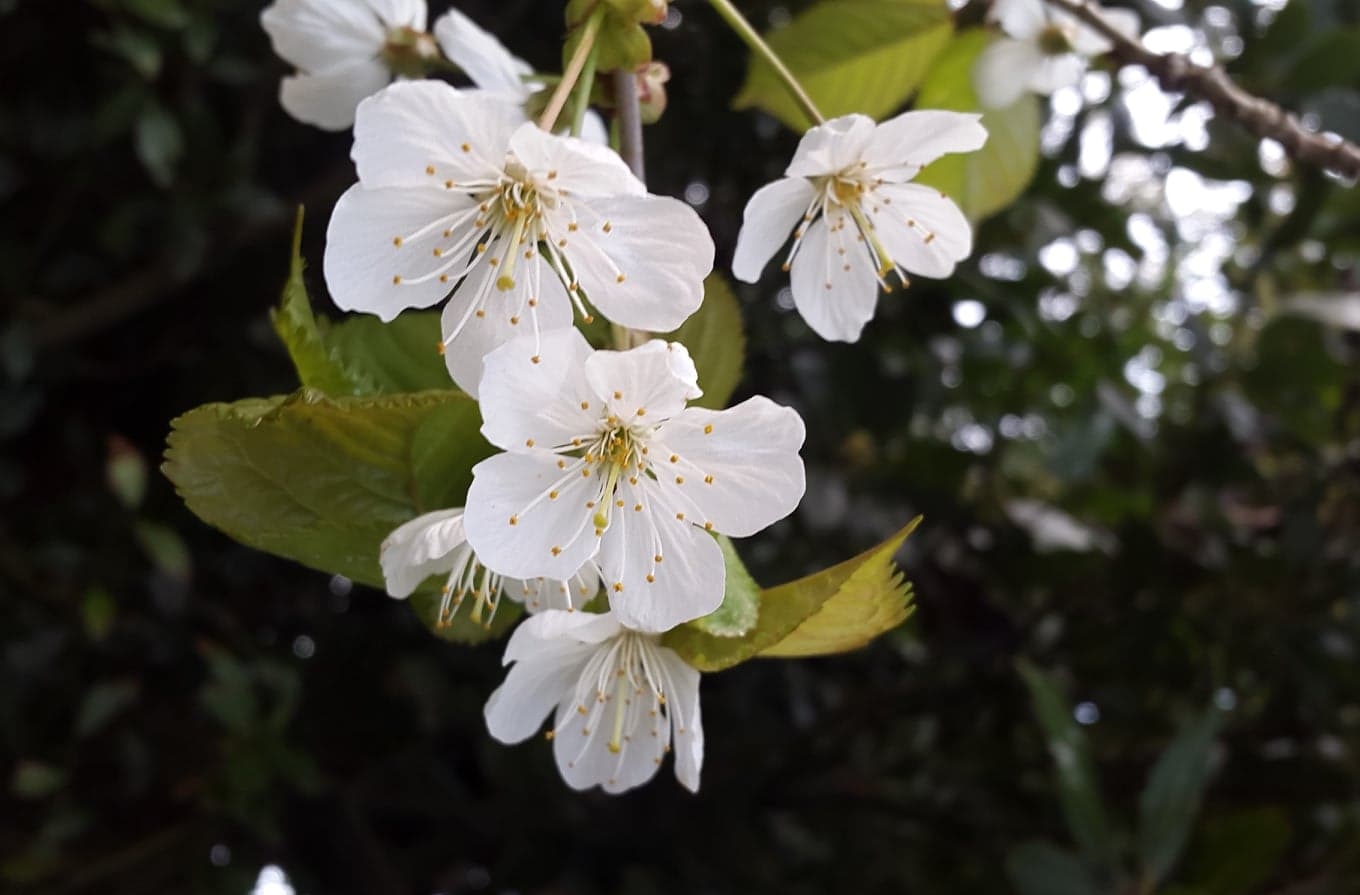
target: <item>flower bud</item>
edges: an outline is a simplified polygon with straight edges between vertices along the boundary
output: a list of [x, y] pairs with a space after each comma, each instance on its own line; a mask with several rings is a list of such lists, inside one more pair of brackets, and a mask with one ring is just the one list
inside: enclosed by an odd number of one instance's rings
[[641, 118], [644, 124], [655, 124], [665, 111], [667, 103], [667, 93], [665, 87], [670, 78], [670, 70], [663, 62], [653, 61], [642, 68], [636, 73]]

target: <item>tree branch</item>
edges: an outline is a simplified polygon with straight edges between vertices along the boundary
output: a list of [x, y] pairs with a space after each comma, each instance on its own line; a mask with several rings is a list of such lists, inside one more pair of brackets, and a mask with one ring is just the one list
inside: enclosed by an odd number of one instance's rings
[[643, 143], [643, 130], [635, 71], [620, 69], [613, 72], [613, 81], [621, 157], [639, 180], [645, 181], [645, 173]]
[[1150, 51], [1117, 29], [1088, 0], [1047, 0], [1051, 5], [1075, 16], [1113, 44], [1112, 54], [1123, 64], [1140, 64], [1154, 75], [1165, 91], [1190, 93], [1208, 102], [1220, 115], [1237, 122], [1255, 136], [1275, 140], [1296, 160], [1326, 169], [1351, 179], [1360, 179], [1360, 147], [1339, 137], [1327, 137], [1306, 129], [1298, 117], [1272, 102], [1250, 94], [1231, 80], [1220, 66], [1200, 66], [1181, 53], [1160, 54]]

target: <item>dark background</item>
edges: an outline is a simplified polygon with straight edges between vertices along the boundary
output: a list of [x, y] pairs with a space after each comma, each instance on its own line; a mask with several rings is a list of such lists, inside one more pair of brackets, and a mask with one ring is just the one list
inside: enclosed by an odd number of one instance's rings
[[[292, 391], [297, 380], [266, 319], [286, 273], [292, 206], [308, 204], [304, 251], [318, 269], [329, 206], [353, 178], [347, 134], [325, 134], [287, 119], [275, 99], [284, 64], [272, 56], [254, 5], [214, 0], [0, 0], [0, 529], [0, 890], [27, 893], [249, 892], [267, 863], [311, 895], [459, 892], [1006, 892], [1008, 853], [1034, 838], [1072, 848], [1043, 735], [1015, 663], [1022, 656], [1050, 674], [1083, 721], [1124, 867], [1134, 866], [1137, 800], [1149, 769], [1185, 722], [1216, 704], [1223, 716], [1206, 803], [1168, 893], [1301, 895], [1360, 892], [1360, 675], [1356, 670], [1360, 524], [1360, 380], [1354, 335], [1280, 310], [1303, 291], [1356, 303], [1357, 192], [1313, 171], [1277, 164], [1231, 124], [1210, 122], [1208, 150], [1137, 141], [1119, 97], [1078, 109], [1023, 199], [979, 229], [977, 250], [955, 278], [889, 296], [857, 346], [821, 343], [777, 298], [781, 277], [741, 290], [749, 335], [749, 371], [737, 397], [759, 391], [798, 408], [808, 423], [809, 492], [795, 516], [742, 547], [756, 577], [769, 585], [842, 560], [924, 512], [926, 521], [901, 558], [919, 593], [915, 618], [866, 650], [828, 660], [753, 662], [703, 680], [707, 752], [700, 794], [684, 793], [666, 767], [651, 785], [619, 798], [568, 790], [541, 741], [506, 749], [485, 735], [480, 706], [501, 678], [498, 644], [460, 649], [430, 637], [403, 603], [237, 545], [191, 516], [156, 469], [171, 418], [201, 403]], [[745, 72], [745, 52], [704, 4], [688, 0], [677, 28], [654, 30], [657, 56], [672, 67], [669, 113], [648, 134], [650, 187], [677, 196], [696, 182], [725, 268], [747, 196], [782, 170], [797, 140], [768, 117], [728, 108]], [[1150, 25], [1190, 25], [1245, 83], [1344, 131], [1360, 124], [1360, 14], [1350, 2], [1295, 3], [1273, 22], [1251, 2], [1187, 3], [1184, 9], [1139, 6]], [[1221, 269], [1232, 308], [1206, 310], [1175, 266], [1199, 246], [1165, 202], [1162, 176], [1178, 167], [1247, 185], [1242, 204], [1219, 227], [1236, 253]], [[555, 3], [459, 3], [540, 69], [555, 69], [562, 27]], [[1073, 177], [1082, 133], [1096, 115], [1109, 120], [1130, 203], [1101, 198], [1109, 164]], [[1151, 244], [1135, 213], [1168, 245], [1167, 272], [1133, 285], [1107, 282], [1101, 260], [1112, 249], [1144, 263]], [[1062, 510], [1096, 549], [1042, 549], [1056, 529], [1016, 522], [1017, 498]], [[1040, 263], [1041, 248], [1082, 230], [1075, 265]], [[1141, 403], [1132, 357], [1154, 360], [1164, 388]], [[955, 322], [956, 301], [983, 303], [982, 325]], [[1104, 873], [1101, 893], [1151, 892]], [[741, 3], [765, 27], [776, 3]]]

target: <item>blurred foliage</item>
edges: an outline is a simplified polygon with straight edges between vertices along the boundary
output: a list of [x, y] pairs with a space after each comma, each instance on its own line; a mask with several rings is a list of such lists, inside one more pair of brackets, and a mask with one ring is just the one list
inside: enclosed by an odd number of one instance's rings
[[[429, 636], [414, 614], [376, 591], [241, 547], [193, 518], [155, 469], [170, 419], [206, 402], [293, 392], [297, 377], [271, 326], [295, 205], [311, 208], [302, 253], [320, 259], [327, 210], [352, 179], [348, 139], [291, 123], [276, 106], [279, 75], [253, 6], [209, 0], [0, 1], [0, 290], [7, 316], [0, 330], [0, 786], [0, 889], [22, 893], [247, 892], [270, 861], [309, 893], [861, 891], [1350, 895], [1360, 890], [1359, 752], [1360, 340], [1343, 304], [1306, 314], [1296, 298], [1356, 300], [1360, 195], [1180, 100], [1166, 103], [1163, 128], [1130, 113], [1129, 96], [1150, 101], [1135, 72], [1092, 74], [1084, 94], [1046, 102], [1042, 161], [1024, 197], [980, 226], [976, 253], [955, 278], [888, 296], [858, 345], [821, 344], [791, 310], [781, 275], [739, 289], [748, 369], [733, 399], [760, 392], [797, 407], [808, 422], [809, 494], [795, 517], [739, 547], [757, 582], [787, 581], [880, 543], [918, 511], [926, 520], [901, 553], [918, 605], [909, 625], [868, 649], [831, 660], [751, 662], [703, 681], [708, 753], [700, 796], [687, 796], [667, 776], [622, 799], [568, 791], [540, 742], [506, 749], [484, 735], [480, 706], [501, 677], [498, 646], [454, 647]], [[693, 198], [727, 259], [748, 194], [783, 171], [798, 137], [769, 116], [730, 108], [747, 76], [747, 53], [702, 3], [688, 0], [650, 41], [672, 71], [668, 113], [648, 134], [652, 189]], [[1212, 50], [1243, 83], [1354, 139], [1360, 120], [1353, 2], [1143, 4], [1157, 40]], [[459, 3], [544, 71], [560, 65], [562, 20], [537, 0]], [[761, 27], [795, 20], [811, 3], [742, 2]], [[1079, 745], [1081, 780], [1069, 779], [1055, 742]], [[959, 27], [980, 23], [981, 3], [958, 12]], [[303, 273], [321, 310], [320, 277]]]

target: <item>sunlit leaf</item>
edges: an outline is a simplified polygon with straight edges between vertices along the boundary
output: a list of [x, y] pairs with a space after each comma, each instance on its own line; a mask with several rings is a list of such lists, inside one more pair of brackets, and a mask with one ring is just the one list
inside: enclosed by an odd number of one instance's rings
[[[767, 35], [767, 42], [791, 70], [826, 118], [858, 112], [878, 119], [896, 110], [915, 92], [952, 33], [952, 16], [944, 0], [823, 0], [801, 13], [787, 26]], [[738, 108], [755, 106], [764, 109], [798, 132], [811, 125], [773, 70], [760, 58], [752, 55], [745, 84], [733, 103]]]
[[[815, 574], [760, 592], [759, 620], [754, 628], [739, 638], [719, 638], [691, 623], [669, 632], [662, 641], [703, 672], [725, 669], [757, 655], [772, 656], [813, 656], [845, 651], [863, 645], [886, 629], [882, 625], [895, 618], [894, 625], [906, 616], [907, 589], [891, 559], [919, 523], [919, 517], [881, 544], [849, 560]], [[819, 613], [835, 600], [837, 604], [823, 620]], [[897, 605], [901, 614], [895, 614], [889, 607]]]
[[977, 152], [947, 155], [933, 163], [915, 178], [918, 182], [935, 187], [951, 197], [972, 221], [979, 221], [1007, 207], [1024, 192], [1033, 178], [1039, 163], [1039, 134], [1041, 115], [1038, 100], [1029, 93], [1010, 106], [999, 110], [982, 110], [973, 89], [971, 75], [975, 59], [992, 37], [986, 30], [975, 29], [959, 33], [940, 56], [922, 85], [916, 103], [918, 107], [983, 113], [982, 123], [988, 132], [987, 143]]

